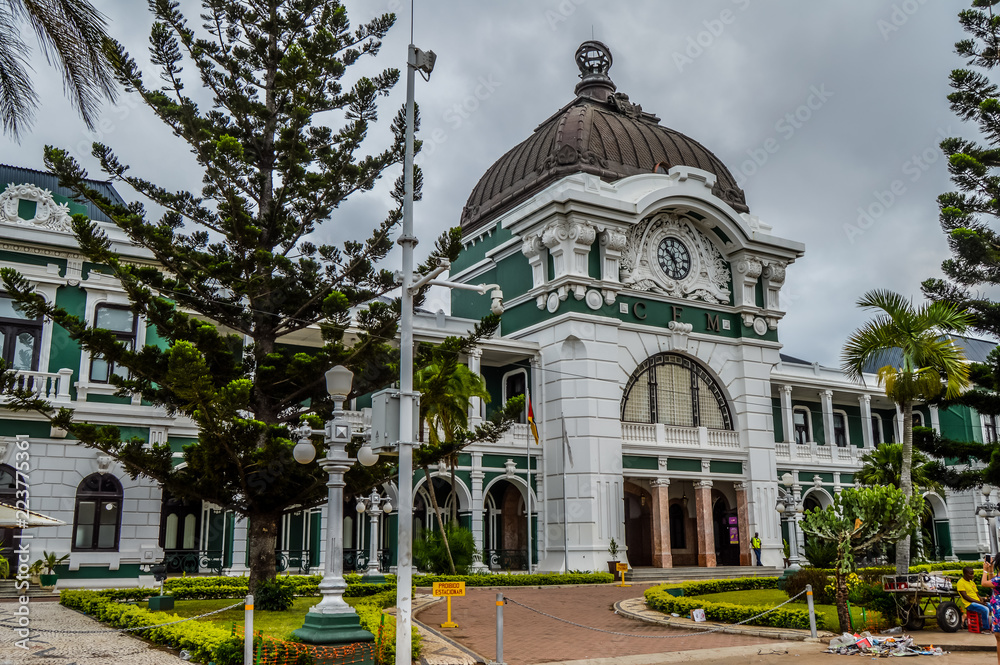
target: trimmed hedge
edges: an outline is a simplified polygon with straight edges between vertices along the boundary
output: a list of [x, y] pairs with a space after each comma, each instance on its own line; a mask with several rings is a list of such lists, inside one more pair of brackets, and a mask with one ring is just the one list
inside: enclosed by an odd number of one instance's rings
[[[673, 613], [688, 615], [694, 609], [703, 608], [707, 619], [729, 624], [740, 623], [771, 608], [764, 606], [747, 606], [728, 603], [703, 601], [695, 598], [679, 597], [670, 594], [666, 588], [661, 586], [648, 589], [645, 593], [646, 604], [651, 608], [668, 614]], [[786, 606], [753, 620], [749, 624], [786, 628], [809, 629], [809, 612], [804, 609], [790, 609]], [[816, 614], [817, 628], [821, 629], [825, 627], [822, 615]], [[718, 580], [718, 582], [733, 581], [737, 580]], [[723, 591], [738, 589], [719, 589]]]
[[418, 587], [430, 587], [435, 582], [444, 582], [461, 581], [472, 587], [498, 587], [543, 586], [585, 584], [604, 584], [614, 582], [616, 577], [610, 573], [598, 572], [596, 573], [580, 573], [512, 574], [443, 575], [413, 575], [413, 584]]
[[[238, 577], [189, 577], [173, 578], [164, 582], [164, 592], [179, 600], [201, 599], [237, 598], [245, 596], [248, 592], [248, 578], [244, 576]], [[374, 595], [395, 587], [395, 577], [389, 576], [387, 582], [379, 584], [363, 583], [361, 575], [352, 574], [344, 576], [348, 585], [344, 597], [362, 597]], [[295, 596], [320, 596], [318, 586], [322, 579], [320, 575], [302, 576], [289, 576], [276, 577], [277, 582], [292, 588]], [[156, 595], [159, 591], [151, 590], [150, 595]], [[137, 598], [127, 598], [132, 601]]]
[[[120, 603], [108, 598], [109, 594], [87, 590], [63, 590], [60, 601], [64, 606], [81, 611], [104, 623], [120, 628], [132, 628], [166, 623], [180, 619], [177, 615], [164, 612], [152, 612], [133, 605]], [[133, 633], [156, 643], [176, 649], [185, 649], [190, 652], [194, 661], [205, 663], [212, 661], [217, 647], [230, 638], [230, 631], [207, 622], [188, 621]]]
[[[176, 621], [181, 618], [177, 615], [151, 611], [118, 601], [123, 600], [138, 600], [160, 593], [155, 589], [113, 589], [104, 591], [86, 590], [65, 590], [61, 592], [60, 603], [69, 608], [78, 610], [114, 627], [141, 627]], [[192, 660], [204, 663], [214, 661], [216, 649], [229, 647], [224, 644], [232, 639], [230, 631], [216, 626], [209, 622], [186, 621], [136, 633], [156, 643], [179, 649], [187, 649], [192, 655]], [[370, 594], [355, 606], [362, 627], [378, 637], [381, 626], [382, 638], [382, 665], [395, 665], [395, 617], [384, 615], [382, 610], [395, 604], [395, 585], [361, 585], [361, 587], [386, 587], [377, 593]], [[412, 643], [412, 660], [419, 660], [421, 653], [421, 639], [414, 625]], [[196, 585], [185, 584], [186, 589], [178, 590], [183, 593], [197, 593]], [[234, 586], [229, 589], [240, 589]]]

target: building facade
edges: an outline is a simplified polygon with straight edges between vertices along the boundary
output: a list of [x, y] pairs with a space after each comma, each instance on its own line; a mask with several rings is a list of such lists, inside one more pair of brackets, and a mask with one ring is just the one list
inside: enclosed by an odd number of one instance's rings
[[[870, 376], [864, 385], [848, 381], [841, 372], [780, 354], [781, 290], [806, 248], [752, 215], [729, 169], [702, 144], [669, 128], [617, 90], [610, 77], [611, 54], [603, 44], [587, 41], [576, 54], [581, 74], [573, 99], [488, 169], [461, 212], [464, 250], [450, 270], [455, 282], [500, 285], [505, 307], [500, 333], [468, 354], [468, 367], [483, 376], [492, 399], [470, 405], [473, 424], [513, 395], [527, 393], [540, 431], [537, 446], [526, 422], [515, 425], [499, 443], [467, 447], [455, 466], [415, 475], [415, 526], [432, 529], [429, 492], [433, 491], [447, 518], [470, 528], [488, 569], [604, 570], [613, 538], [632, 567], [751, 566], [750, 537], [760, 533], [765, 565], [782, 566], [782, 540], [803, 537], [775, 511], [782, 476], [807, 507], [826, 506], [842, 487], [852, 485], [863, 453], [900, 438], [900, 415]], [[217, 506], [176, 500], [145, 479], [130, 480], [113, 459], [80, 445], [38, 417], [3, 410], [0, 401], [0, 502], [16, 503], [18, 453], [28, 451], [31, 508], [66, 523], [33, 532], [32, 548], [70, 555], [60, 586], [145, 582], [145, 565], [165, 559], [173, 572], [246, 571], [245, 523]], [[45, 298], [137, 345], [163, 343], [143, 321], [132, 315], [121, 287], [80, 255], [69, 226], [69, 214], [82, 211], [101, 223], [118, 250], [135, 262], [151, 261], [93, 208], [76, 204], [49, 174], [0, 166], [0, 258], [32, 281]], [[22, 381], [54, 403], [74, 408], [80, 420], [118, 425], [125, 436], [170, 443], [178, 452], [197, 437], [193, 424], [129, 397], [118, 397], [107, 378], [119, 369], [82, 351], [52, 322], [26, 319], [0, 294], [3, 359], [18, 369]], [[935, 557], [979, 558], [989, 544], [988, 522], [975, 516], [978, 493], [930, 494], [925, 553]], [[320, 567], [325, 526], [320, 508], [286, 514], [279, 539], [279, 569], [299, 572]], [[490, 307], [489, 299], [455, 290], [450, 314], [418, 312], [415, 337], [430, 342], [466, 332]], [[968, 409], [920, 406], [917, 418], [956, 440], [994, 440], [996, 425]], [[344, 528], [347, 566], [363, 568], [371, 532], [368, 517], [347, 509]], [[383, 567], [392, 566], [396, 514], [375, 523]], [[354, 399], [349, 417], [364, 428], [369, 395]], [[982, 360], [993, 344], [959, 339], [973, 360]], [[8, 552], [19, 534], [5, 527], [0, 548]], [[107, 183], [95, 183], [107, 196], [119, 197]], [[383, 488], [395, 504], [395, 487]]]

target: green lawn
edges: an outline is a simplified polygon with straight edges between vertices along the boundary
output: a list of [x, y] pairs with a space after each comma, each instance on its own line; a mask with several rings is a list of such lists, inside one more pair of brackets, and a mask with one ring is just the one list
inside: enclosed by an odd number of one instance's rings
[[[319, 602], [320, 597], [300, 597], [294, 599], [293, 607], [284, 612], [254, 611], [254, 629], [274, 638], [284, 640], [291, 638], [291, 632], [301, 627], [308, 609]], [[232, 605], [238, 599], [210, 599], [206, 600], [177, 600], [173, 612], [182, 617], [191, 617]], [[244, 619], [244, 611], [242, 604], [237, 608], [203, 618], [199, 621], [211, 622], [228, 629], [235, 623], [243, 625]], [[352, 607], [363, 598], [344, 598]], [[146, 603], [137, 603], [138, 607], [146, 608]]]
[[[742, 605], [776, 606], [789, 598], [783, 591], [775, 589], [758, 589], [752, 590], [735, 591], [701, 595], [696, 597], [715, 602], [725, 602]], [[836, 605], [825, 605], [815, 604], [816, 616], [823, 615], [827, 629], [837, 633], [838, 623]], [[851, 613], [855, 628], [859, 630], [863, 625], [863, 613], [861, 608], [851, 606]], [[797, 609], [806, 609], [807, 603], [803, 600], [790, 603], [785, 607], [793, 607]], [[870, 619], [872, 613], [864, 612], [865, 616]]]

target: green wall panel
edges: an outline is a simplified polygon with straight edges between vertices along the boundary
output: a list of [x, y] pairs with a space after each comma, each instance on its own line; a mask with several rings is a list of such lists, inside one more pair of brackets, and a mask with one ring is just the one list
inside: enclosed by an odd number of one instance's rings
[[742, 464], [741, 462], [712, 460], [710, 463], [710, 472], [714, 473], [735, 474], [743, 474]]
[[[71, 339], [67, 331], [59, 325], [53, 325], [48, 371], [57, 372], [61, 369], [65, 368], [73, 371], [70, 388], [71, 399], [77, 399], [77, 392], [74, 384], [81, 379], [81, 350], [77, 343]], [[85, 316], [86, 294], [84, 290], [78, 287], [63, 286], [58, 288], [56, 295], [56, 305], [64, 309], [69, 313], [81, 318]]]
[[59, 258], [27, 253], [0, 250], [0, 263], [4, 264], [19, 263], [28, 265], [45, 266], [49, 264], [56, 264], [60, 266], [60, 276], [65, 276], [66, 259]]
[[33, 421], [10, 419], [0, 419], [0, 436], [8, 436], [13, 437], [17, 435], [27, 435], [32, 438], [48, 438], [50, 434], [50, 424], [46, 422]]
[[700, 460], [694, 459], [672, 458], [667, 458], [667, 470], [676, 471], [697, 472], [701, 472], [701, 464]]
[[658, 467], [658, 459], [654, 457], [641, 456], [623, 455], [622, 460], [622, 468], [629, 469], [656, 470]]
[[784, 424], [782, 417], [780, 402], [780, 398], [772, 398], [772, 413], [774, 436], [775, 442], [781, 442], [785, 441], [783, 428]]
[[486, 254], [512, 238], [511, 231], [502, 228], [498, 222], [489, 234], [479, 236], [472, 245], [463, 249], [452, 265], [449, 273], [456, 274], [485, 259]]

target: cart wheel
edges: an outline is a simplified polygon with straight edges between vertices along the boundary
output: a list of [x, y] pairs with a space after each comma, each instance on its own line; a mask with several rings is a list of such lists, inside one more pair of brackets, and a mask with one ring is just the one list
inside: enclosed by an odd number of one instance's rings
[[925, 618], [922, 613], [919, 606], [915, 605], [909, 605], [900, 615], [901, 621], [906, 629], [912, 631], [922, 630], [925, 625]]
[[936, 616], [938, 625], [942, 631], [950, 633], [956, 632], [960, 626], [961, 622], [961, 615], [957, 606], [954, 602], [948, 601], [940, 604], [937, 610]]

